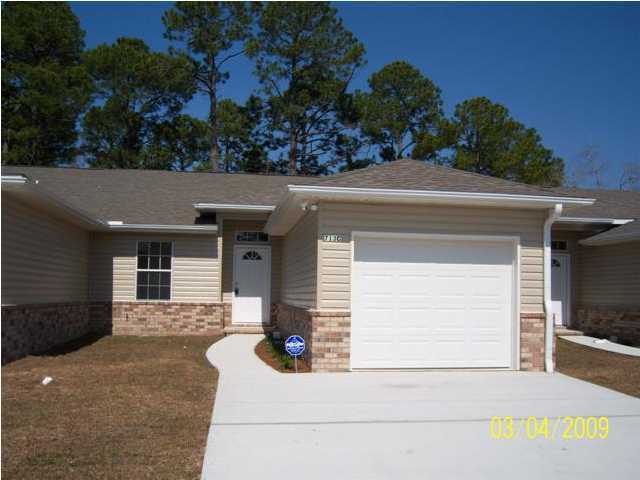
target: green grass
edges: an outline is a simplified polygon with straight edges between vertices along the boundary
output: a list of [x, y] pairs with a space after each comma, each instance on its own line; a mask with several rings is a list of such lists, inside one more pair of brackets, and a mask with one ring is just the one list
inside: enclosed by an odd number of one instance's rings
[[283, 369], [290, 370], [294, 370], [294, 362], [293, 358], [286, 353], [283, 340], [275, 340], [271, 335], [267, 335], [267, 347], [269, 352], [281, 365]]

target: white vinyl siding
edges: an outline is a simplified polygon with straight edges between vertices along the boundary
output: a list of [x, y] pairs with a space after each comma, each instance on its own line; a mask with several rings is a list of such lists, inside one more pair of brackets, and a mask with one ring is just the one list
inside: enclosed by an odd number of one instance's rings
[[579, 244], [580, 240], [598, 234], [597, 230], [584, 231], [554, 230], [551, 237], [555, 240], [566, 240], [568, 244], [567, 252], [571, 259], [571, 305], [572, 309], [583, 307], [611, 306], [616, 307], [640, 306], [640, 242], [635, 242], [598, 246], [584, 246]]
[[218, 237], [213, 235], [165, 235], [161, 236], [140, 234], [93, 234], [91, 243], [90, 286], [90, 293], [92, 301], [136, 301], [137, 241], [158, 241], [173, 242], [173, 254], [171, 300], [175, 302], [200, 302], [204, 303], [220, 301], [220, 269]]
[[89, 234], [81, 229], [25, 204], [7, 194], [2, 193], [2, 304], [31, 304], [77, 302], [88, 301], [88, 266]]
[[322, 203], [319, 207], [319, 235], [342, 235], [342, 241], [336, 242], [319, 241], [319, 266], [318, 309], [350, 310], [351, 231], [419, 233], [462, 235], [481, 235], [520, 236], [520, 266], [520, 311], [525, 312], [543, 312], [543, 228], [546, 212], [538, 210], [442, 206], [388, 205]]
[[286, 304], [302, 308], [316, 308], [317, 281], [318, 217], [317, 212], [308, 212], [287, 234], [284, 238], [282, 252], [282, 278], [281, 301]]
[[630, 243], [615, 244], [603, 246], [579, 246], [579, 263], [578, 270], [579, 280], [577, 306], [640, 306], [640, 242], [628, 242]]

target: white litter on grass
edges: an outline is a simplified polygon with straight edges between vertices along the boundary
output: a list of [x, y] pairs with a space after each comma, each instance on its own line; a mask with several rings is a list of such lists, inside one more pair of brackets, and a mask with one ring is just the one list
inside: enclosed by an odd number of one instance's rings
[[53, 381], [53, 378], [49, 376], [45, 376], [42, 381], [42, 385], [47, 385]]
[[603, 344], [608, 343], [610, 342], [606, 339], [598, 339], [594, 340], [594, 343], [599, 344]]

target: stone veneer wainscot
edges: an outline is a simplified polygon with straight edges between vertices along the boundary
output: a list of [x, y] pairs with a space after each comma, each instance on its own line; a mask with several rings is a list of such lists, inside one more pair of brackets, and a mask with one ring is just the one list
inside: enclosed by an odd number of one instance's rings
[[[283, 336], [295, 334], [300, 335], [306, 340], [307, 348], [303, 356], [310, 364], [313, 372], [336, 372], [350, 370], [350, 331], [351, 317], [349, 311], [324, 311], [300, 308], [284, 304], [278, 304], [276, 314], [277, 326]], [[522, 313], [520, 331], [520, 369], [526, 371], [544, 371], [545, 323], [545, 315], [541, 313]]]
[[295, 334], [302, 336], [306, 343], [306, 349], [303, 356], [310, 365], [313, 372], [336, 372], [350, 370], [350, 326], [351, 322], [350, 311], [324, 311], [295, 307], [285, 304], [278, 304], [276, 310], [276, 320], [278, 328], [283, 336]]

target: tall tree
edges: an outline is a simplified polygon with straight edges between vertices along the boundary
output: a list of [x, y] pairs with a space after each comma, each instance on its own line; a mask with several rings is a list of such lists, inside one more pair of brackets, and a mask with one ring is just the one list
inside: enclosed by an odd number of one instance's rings
[[553, 151], [544, 147], [540, 136], [535, 129], [526, 127], [512, 118], [506, 108], [483, 97], [477, 97], [458, 104], [455, 109], [453, 123], [457, 131], [458, 139], [454, 148], [453, 167], [525, 183], [554, 186], [560, 185], [563, 181], [564, 163], [561, 158], [554, 156]]
[[253, 8], [247, 6], [246, 2], [176, 2], [175, 6], [165, 12], [162, 19], [166, 29], [165, 38], [184, 44], [183, 53], [189, 54], [198, 90], [209, 96], [209, 119], [211, 134], [210, 164], [215, 172], [218, 168], [221, 161], [219, 139], [220, 121], [217, 109], [219, 104], [219, 86], [229, 78], [229, 72], [225, 69], [228, 62], [244, 53], [244, 41], [250, 36]]
[[237, 169], [239, 161], [243, 156], [247, 147], [251, 140], [251, 135], [253, 128], [252, 118], [244, 108], [231, 100], [226, 99], [220, 102], [218, 109], [220, 124], [220, 144], [224, 169], [226, 173]]
[[145, 152], [145, 166], [160, 169], [170, 169], [180, 171], [187, 171], [208, 163], [210, 147], [210, 131], [208, 122], [184, 114], [180, 114], [170, 119], [154, 125], [150, 145]]
[[620, 190], [640, 190], [640, 162], [630, 162], [623, 165], [621, 174], [619, 180], [619, 184], [618, 186]]
[[98, 103], [89, 110], [83, 119], [83, 151], [90, 165], [111, 168], [158, 168], [155, 164], [149, 165], [145, 149], [150, 145], [156, 125], [175, 117], [194, 94], [194, 87], [187, 60], [182, 57], [174, 57], [161, 53], [152, 52], [141, 39], [121, 38], [112, 45], [101, 45], [86, 54], [85, 65], [96, 85]]
[[366, 156], [361, 156], [360, 153], [365, 146], [365, 142], [358, 134], [351, 134], [341, 133], [336, 136], [333, 151], [333, 161], [331, 166], [336, 168], [341, 172], [349, 171], [367, 167], [375, 163], [374, 159]]
[[567, 183], [572, 186], [589, 184], [597, 188], [604, 188], [605, 184], [605, 177], [610, 165], [607, 159], [602, 156], [597, 145], [586, 145], [578, 154], [567, 166]]
[[77, 120], [89, 101], [91, 84], [81, 63], [81, 55], [84, 48], [84, 33], [81, 29], [78, 20], [66, 2], [2, 2], [2, 163], [9, 164], [49, 165], [72, 162], [76, 156]]
[[390, 161], [409, 156], [419, 157], [426, 159], [433, 159], [439, 150], [449, 145], [443, 133], [447, 125], [443, 117], [441, 93], [439, 88], [416, 68], [405, 61], [396, 61], [385, 66], [369, 78], [370, 92], [358, 92], [357, 99], [362, 118], [361, 124], [362, 132], [371, 144], [378, 147], [381, 158], [386, 161]]
[[266, 5], [259, 19], [259, 31], [250, 48], [250, 54], [256, 61], [256, 71], [262, 86], [262, 93], [267, 96], [268, 113], [272, 129], [283, 141], [288, 151], [288, 172], [293, 175], [299, 172], [312, 173], [318, 170], [320, 156], [330, 150], [333, 140], [342, 128], [336, 118], [337, 103], [345, 92], [357, 68], [364, 64], [364, 47], [343, 25], [334, 8], [327, 2], [271, 2]]
[[[244, 105], [240, 105], [229, 99], [221, 100], [217, 108], [220, 125], [219, 134], [220, 154], [222, 159], [221, 163], [225, 172], [244, 171], [258, 173], [273, 171], [274, 167], [268, 158], [268, 151], [278, 148], [271, 145], [271, 139], [268, 128], [264, 126], [264, 106], [259, 98], [252, 94]], [[211, 170], [210, 160], [208, 160], [197, 168], [202, 171]]]

